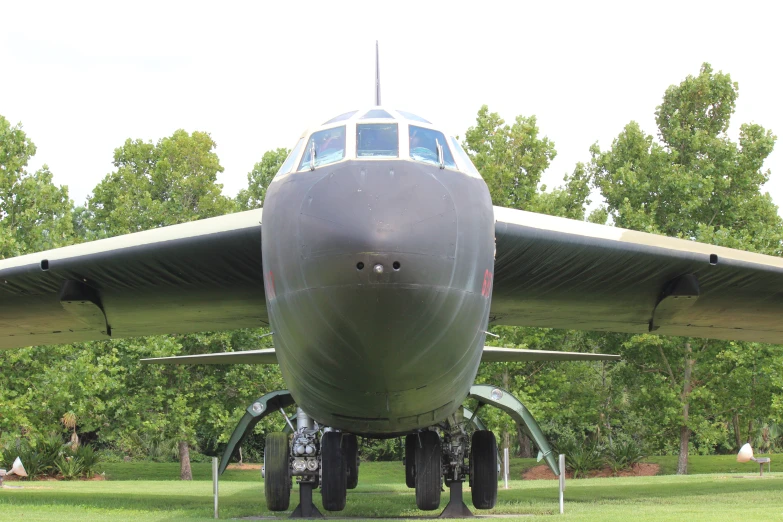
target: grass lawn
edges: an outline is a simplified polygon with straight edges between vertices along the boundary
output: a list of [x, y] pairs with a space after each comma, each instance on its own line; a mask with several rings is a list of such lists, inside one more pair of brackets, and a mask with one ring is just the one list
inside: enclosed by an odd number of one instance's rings
[[[772, 473], [758, 479], [755, 464], [739, 466], [735, 461], [721, 457], [693, 457], [691, 467], [695, 475], [569, 480], [566, 493], [566, 517], [570, 520], [644, 521], [755, 520], [763, 521], [783, 519], [783, 474]], [[29, 520], [163, 520], [210, 520], [212, 513], [210, 464], [194, 464], [194, 482], [178, 482], [178, 464], [138, 463], [105, 464], [108, 481], [46, 482], [7, 482], [24, 488], [0, 490], [0, 512], [6, 518]], [[416, 511], [413, 491], [405, 487], [401, 462], [386, 463], [361, 463], [359, 488], [349, 492], [346, 510], [341, 515], [353, 517], [385, 517], [430, 516], [437, 513]], [[558, 516], [557, 482], [512, 480], [509, 490], [500, 489], [497, 508], [480, 514], [518, 514], [523, 520], [538, 521]], [[269, 515], [264, 506], [263, 486], [259, 471], [228, 471], [221, 479], [221, 519]], [[517, 473], [535, 463], [522, 459], [513, 462], [512, 470]], [[291, 509], [295, 508], [298, 489], [293, 488]], [[743, 473], [726, 473], [728, 467], [735, 467]], [[660, 464], [665, 469], [672, 463], [664, 459]], [[320, 509], [320, 495], [317, 491], [314, 497]], [[441, 507], [445, 506], [448, 496], [444, 492]], [[466, 502], [470, 507], [470, 494], [466, 490]], [[720, 473], [708, 473], [717, 468]]]

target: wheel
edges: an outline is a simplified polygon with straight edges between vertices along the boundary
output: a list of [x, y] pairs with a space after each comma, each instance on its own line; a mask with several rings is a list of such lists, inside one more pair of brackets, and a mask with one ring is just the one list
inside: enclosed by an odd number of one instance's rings
[[418, 439], [417, 434], [411, 434], [406, 436], [405, 441], [405, 472], [406, 484], [408, 488], [415, 488], [415, 452]]
[[266, 438], [264, 453], [264, 466], [265, 474], [264, 485], [267, 508], [272, 511], [286, 511], [289, 506], [291, 486], [291, 477], [289, 463], [289, 436], [284, 433], [271, 433]]
[[475, 508], [480, 509], [490, 509], [495, 506], [497, 499], [498, 484], [497, 469], [497, 443], [494, 432], [483, 430], [474, 432], [471, 442], [470, 457], [470, 478], [472, 501]]
[[321, 487], [322, 502], [325, 509], [331, 511], [340, 511], [344, 509], [346, 504], [347, 468], [341, 443], [342, 433], [336, 432], [325, 432], [321, 439], [322, 482]]
[[418, 434], [415, 446], [415, 486], [417, 507], [422, 510], [436, 510], [440, 504], [442, 477], [442, 458], [440, 437], [435, 431], [426, 431]]
[[358, 456], [358, 445], [357, 436], [353, 434], [342, 434], [342, 445], [346, 463], [347, 483], [347, 489], [354, 489], [358, 484], [359, 463]]

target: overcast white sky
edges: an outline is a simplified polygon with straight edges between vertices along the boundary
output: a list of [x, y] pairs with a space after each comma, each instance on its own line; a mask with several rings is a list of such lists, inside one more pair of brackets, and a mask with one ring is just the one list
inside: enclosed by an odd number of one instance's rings
[[[383, 104], [415, 112], [461, 136], [470, 124], [483, 103], [510, 121], [518, 114], [537, 116], [542, 132], [555, 142], [558, 153], [544, 180], [556, 185], [576, 162], [589, 160], [588, 147], [597, 140], [605, 149], [630, 120], [637, 120], [648, 133], [656, 134], [654, 111], [667, 87], [698, 71], [704, 60], [739, 82], [740, 94], [732, 127], [734, 137], [741, 122], [756, 122], [783, 136], [783, 111], [781, 107], [781, 8], [777, 2], [521, 2], [327, 2], [114, 2], [0, 2], [0, 113], [14, 123], [20, 122], [39, 149], [30, 169], [48, 163], [57, 183], [68, 185], [74, 202], [80, 204], [112, 167], [113, 150], [130, 137], [156, 141], [178, 129], [208, 131], [218, 144], [217, 152], [225, 169], [219, 181], [230, 196], [246, 185], [246, 175], [267, 149], [292, 146], [301, 130], [343, 112], [373, 104], [374, 42], [380, 39]], [[783, 207], [783, 141], [765, 164], [774, 173], [766, 188]]]

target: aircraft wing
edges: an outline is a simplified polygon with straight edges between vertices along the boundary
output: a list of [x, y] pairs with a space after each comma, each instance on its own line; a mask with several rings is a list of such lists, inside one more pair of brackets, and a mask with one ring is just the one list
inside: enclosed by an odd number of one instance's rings
[[519, 349], [485, 346], [482, 353], [481, 362], [516, 362], [539, 361], [583, 361], [606, 360], [619, 360], [621, 356], [619, 355], [556, 351]]
[[495, 207], [496, 256], [490, 322], [494, 324], [637, 333], [652, 332], [657, 334], [778, 343], [783, 343], [783, 258], [751, 253], [689, 241], [505, 208]]
[[191, 222], [8, 259], [0, 261], [0, 349], [47, 344], [60, 344], [100, 339], [264, 326], [268, 323], [265, 300], [261, 254], [261, 231], [262, 209]]

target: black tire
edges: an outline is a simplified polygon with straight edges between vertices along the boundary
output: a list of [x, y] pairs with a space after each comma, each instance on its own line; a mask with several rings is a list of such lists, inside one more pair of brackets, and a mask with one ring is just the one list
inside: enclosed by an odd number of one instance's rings
[[406, 486], [409, 488], [415, 488], [415, 460], [416, 448], [418, 437], [416, 434], [411, 434], [406, 436], [405, 441], [405, 472]]
[[342, 436], [342, 443], [344, 456], [346, 461], [347, 489], [354, 489], [358, 486], [359, 474], [358, 445], [357, 436], [353, 434], [344, 434]]
[[264, 467], [265, 473], [264, 484], [267, 509], [274, 511], [284, 511], [289, 508], [291, 485], [291, 478], [289, 462], [289, 436], [284, 433], [271, 433], [266, 437], [264, 453]]
[[442, 481], [442, 454], [440, 437], [435, 431], [426, 431], [418, 434], [415, 446], [415, 479], [416, 501], [417, 507], [421, 510], [429, 511], [437, 509], [440, 505]]
[[497, 500], [498, 483], [497, 468], [497, 442], [493, 431], [475, 431], [471, 439], [470, 461], [470, 477], [472, 500], [475, 509], [491, 509], [495, 507]]
[[342, 433], [336, 432], [326, 432], [321, 439], [321, 449], [322, 477], [321, 491], [323, 507], [329, 511], [340, 511], [345, 508], [347, 492], [347, 478], [346, 474], [347, 468], [341, 443]]

